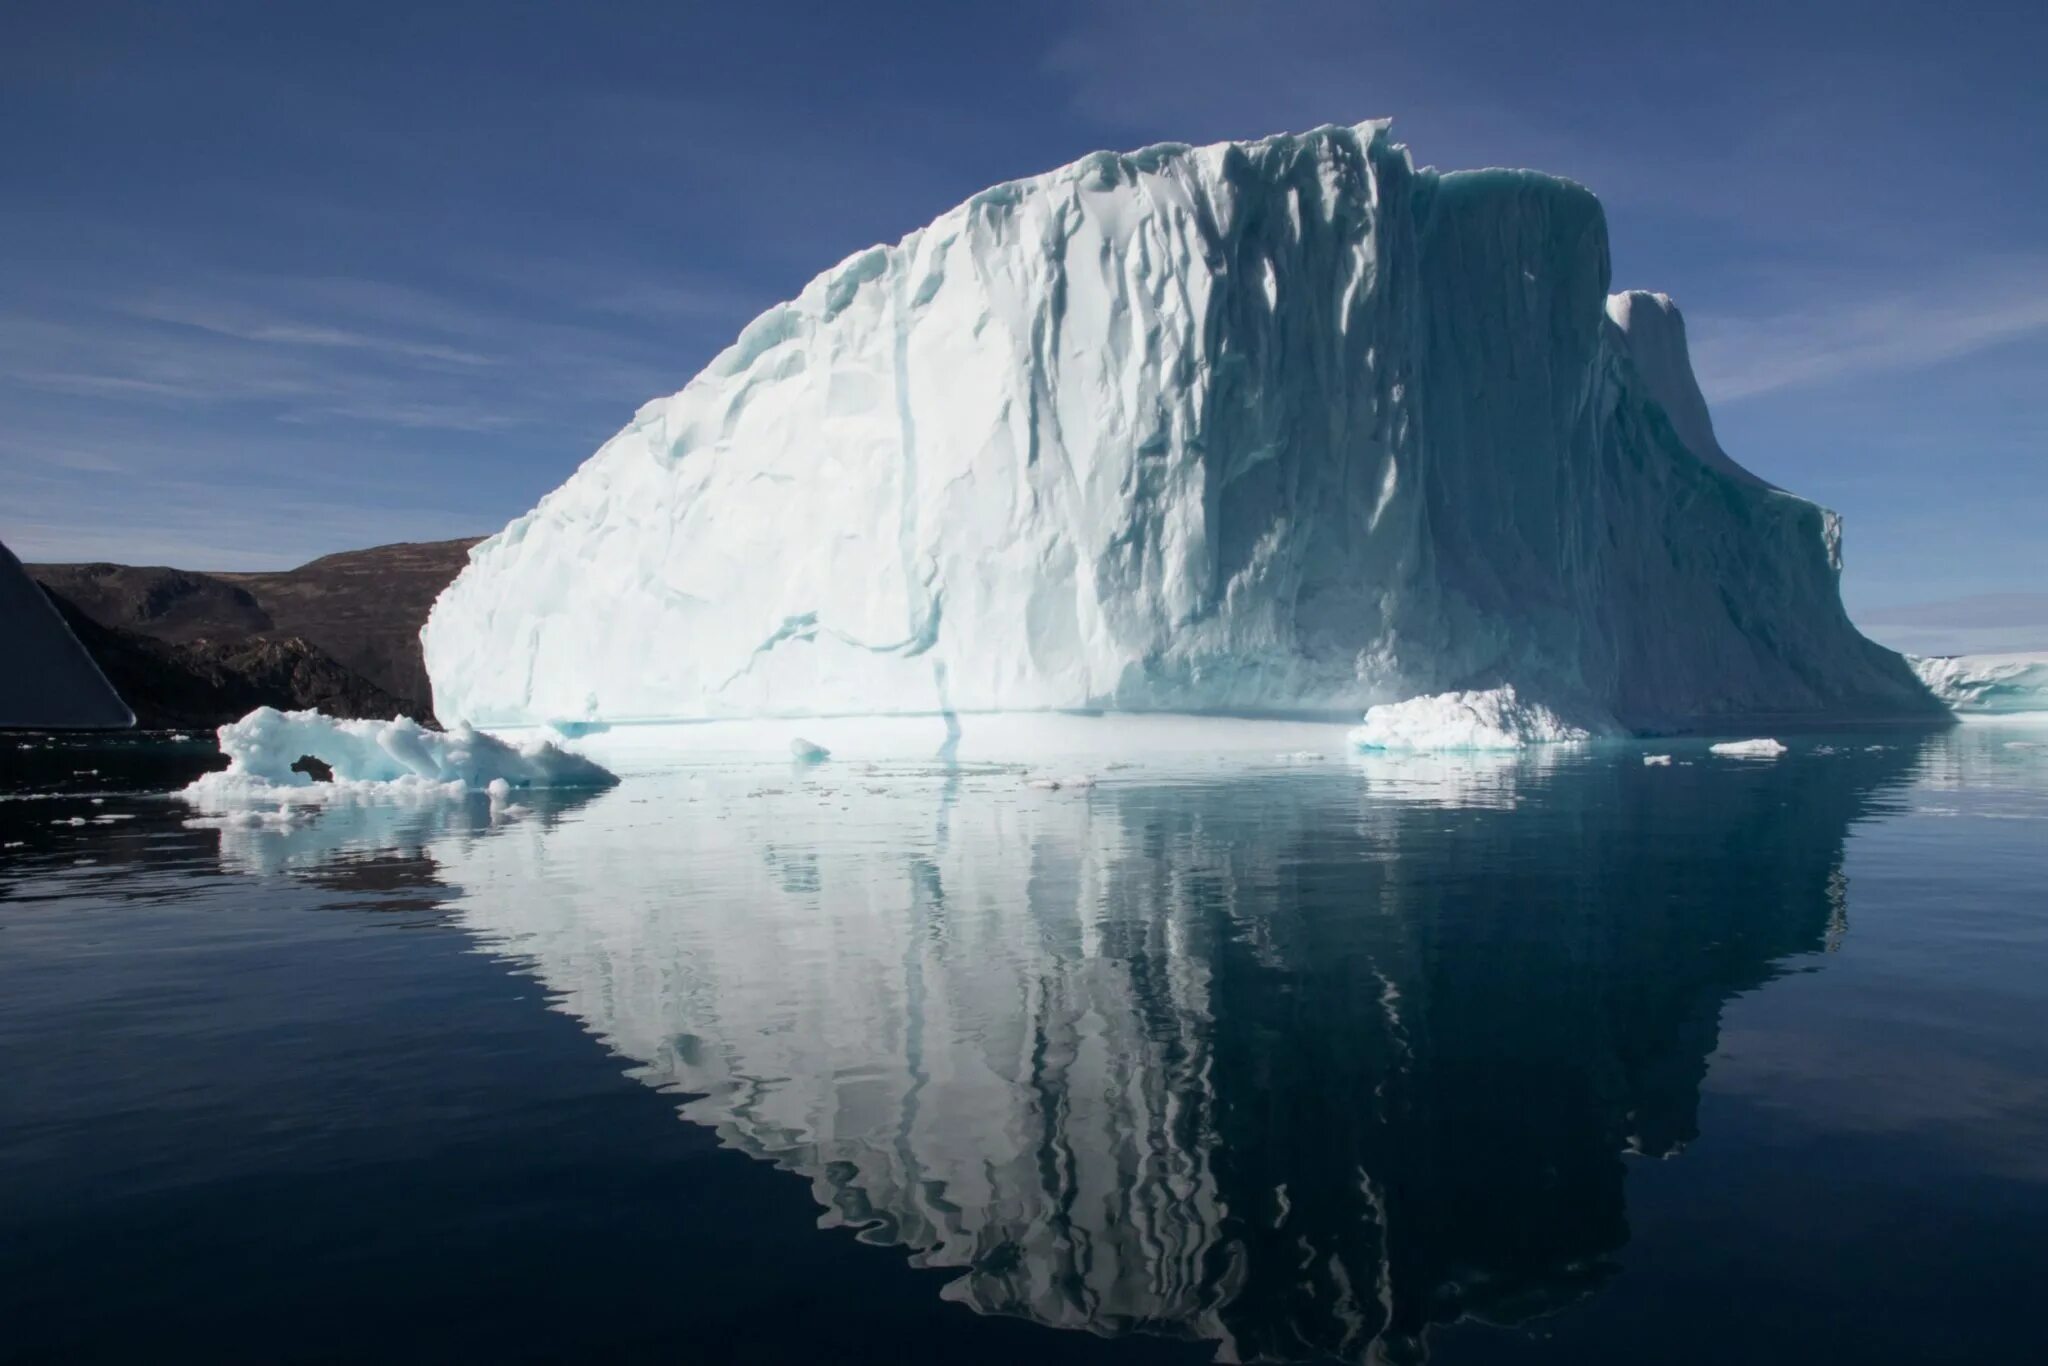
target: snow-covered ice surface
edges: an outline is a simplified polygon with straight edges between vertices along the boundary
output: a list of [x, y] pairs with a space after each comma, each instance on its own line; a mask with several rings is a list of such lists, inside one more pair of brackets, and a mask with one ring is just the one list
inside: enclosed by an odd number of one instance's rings
[[[519, 746], [460, 725], [447, 732], [431, 731], [410, 720], [340, 720], [310, 710], [287, 712], [264, 706], [218, 729], [220, 749], [231, 760], [228, 769], [202, 776], [178, 794], [200, 808], [240, 819], [244, 807], [281, 802], [273, 818], [289, 821], [292, 806], [340, 801], [414, 800], [479, 792], [501, 802], [518, 789], [604, 787], [617, 780], [606, 768], [540, 737]], [[332, 781], [319, 781], [291, 767], [305, 755], [319, 760], [332, 770]]]
[[1529, 171], [1419, 171], [1380, 122], [1249, 142], [1104, 154], [983, 192], [897, 244], [860, 251], [760, 317], [679, 394], [651, 402], [563, 485], [475, 551], [422, 632], [439, 715], [487, 726], [1070, 709], [1346, 714], [1420, 695], [1512, 685], [1546, 705], [1639, 728], [1697, 725], [1739, 715], [1870, 717], [1939, 713], [1902, 659], [1859, 635], [1838, 601], [1839, 527], [1833, 514], [1751, 477], [1720, 450], [1691, 374], [1678, 312], [1660, 295], [1610, 296], [1605, 215], [1584, 187]]
[[1958, 712], [2048, 712], [2048, 653], [2007, 653], [1932, 657], [1911, 657], [1910, 663], [1923, 682], [1943, 701]]
[[1366, 712], [1363, 724], [1349, 733], [1351, 743], [1362, 750], [1519, 750], [1532, 745], [1582, 742], [1593, 737], [1587, 728], [1570, 723], [1545, 706], [1523, 700], [1510, 685], [1490, 690], [1447, 693], [1374, 706]]

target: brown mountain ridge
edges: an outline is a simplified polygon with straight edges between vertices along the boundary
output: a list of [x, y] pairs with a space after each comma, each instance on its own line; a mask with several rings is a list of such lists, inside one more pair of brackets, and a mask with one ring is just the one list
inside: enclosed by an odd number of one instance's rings
[[291, 570], [266, 572], [206, 572], [105, 562], [27, 565], [144, 726], [204, 725], [234, 719], [258, 705], [316, 709], [339, 715], [433, 719], [431, 694], [417, 638], [436, 597], [464, 566], [475, 537], [436, 542], [393, 544], [323, 556]]

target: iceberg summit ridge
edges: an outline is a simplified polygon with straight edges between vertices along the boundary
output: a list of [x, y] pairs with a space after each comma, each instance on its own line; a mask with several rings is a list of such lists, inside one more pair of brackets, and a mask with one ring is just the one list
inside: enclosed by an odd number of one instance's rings
[[1756, 479], [1720, 450], [1686, 355], [1682, 319], [1663, 295], [1610, 296], [1605, 214], [1590, 190], [1537, 172], [1421, 170], [1376, 122], [1248, 142], [1100, 154], [980, 193], [898, 243], [857, 252], [760, 317], [678, 394], [652, 402], [538, 506], [477, 547], [421, 633], [438, 714], [482, 726], [1079, 709], [1345, 714], [1419, 695], [1513, 687], [1530, 703], [1629, 728], [1664, 728], [1741, 715], [1941, 715], [1941, 708], [1900, 657], [1859, 635], [1839, 603], [1839, 526], [1832, 514]]

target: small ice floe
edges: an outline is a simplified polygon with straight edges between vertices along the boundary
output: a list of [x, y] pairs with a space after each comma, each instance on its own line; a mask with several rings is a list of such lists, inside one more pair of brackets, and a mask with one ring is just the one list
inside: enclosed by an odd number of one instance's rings
[[54, 826], [72, 826], [81, 827], [89, 823], [85, 817], [57, 818], [50, 823]]
[[1726, 757], [1775, 759], [1787, 752], [1787, 746], [1773, 738], [1756, 738], [1747, 740], [1716, 743], [1710, 746], [1710, 753]]
[[1642, 757], [1643, 766], [1656, 766], [1667, 767], [1672, 765], [1673, 760], [1671, 754], [1647, 754]]
[[1326, 753], [1314, 751], [1298, 750], [1280, 753], [1275, 757], [1279, 762], [1288, 763], [1309, 763], [1326, 761], [1329, 757]]
[[1592, 731], [1568, 721], [1547, 706], [1520, 697], [1511, 684], [1489, 690], [1454, 692], [1412, 698], [1398, 703], [1376, 705], [1366, 711], [1362, 725], [1349, 732], [1350, 745], [1361, 750], [1418, 751], [1515, 751], [1537, 745], [1581, 743], [1592, 738]]
[[130, 813], [119, 813], [115, 814], [103, 814], [96, 816], [92, 819], [92, 824], [111, 824], [123, 821], [134, 819], [134, 815]]
[[792, 739], [789, 744], [789, 749], [793, 759], [799, 763], [814, 764], [823, 762], [830, 758], [830, 750], [807, 739], [800, 736]]
[[26, 847], [27, 841], [23, 840], [11, 840], [0, 844], [0, 848], [10, 849], [15, 848]]
[[1087, 789], [1095, 786], [1095, 780], [1091, 775], [1078, 774], [1061, 777], [1036, 777], [1026, 779], [1025, 786], [1036, 790], [1056, 791], [1066, 789]]
[[[612, 773], [589, 760], [541, 739], [517, 747], [461, 724], [446, 732], [431, 731], [410, 720], [339, 720], [311, 711], [281, 712], [267, 706], [218, 729], [219, 744], [230, 760], [227, 770], [204, 775], [176, 795], [204, 809], [306, 803], [416, 801], [460, 797], [505, 783], [505, 789], [609, 787], [618, 781]], [[301, 755], [316, 758], [333, 776], [319, 782], [298, 766]]]
[[2018, 740], [2005, 742], [2005, 748], [2014, 750], [2027, 751], [2036, 751], [2048, 749], [2048, 745], [2037, 741]]

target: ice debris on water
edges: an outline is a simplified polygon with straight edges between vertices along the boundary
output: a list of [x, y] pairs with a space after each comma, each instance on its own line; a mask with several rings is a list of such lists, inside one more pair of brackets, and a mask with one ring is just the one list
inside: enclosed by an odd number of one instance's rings
[[1739, 741], [1720, 742], [1710, 746], [1710, 753], [1727, 757], [1750, 758], [1775, 758], [1787, 753], [1787, 746], [1774, 738], [1757, 738]]
[[[495, 782], [512, 789], [605, 787], [617, 782], [609, 770], [543, 739], [516, 746], [461, 724], [446, 732], [431, 731], [411, 720], [341, 720], [308, 710], [290, 712], [264, 707], [218, 729], [219, 744], [231, 762], [226, 770], [204, 775], [177, 794], [191, 803], [209, 809], [279, 801], [308, 802], [415, 800], [489, 791]], [[320, 782], [291, 766], [308, 754], [331, 768], [332, 781]]]
[[1572, 744], [1592, 739], [1592, 732], [1564, 720], [1548, 707], [1522, 699], [1511, 684], [1487, 690], [1443, 693], [1369, 708], [1361, 725], [1349, 732], [1350, 742], [1358, 749], [1404, 751], [1509, 751], [1541, 744]]
[[313, 819], [318, 813], [317, 808], [287, 804], [274, 809], [238, 809], [187, 818], [182, 824], [188, 828], [286, 830]]
[[1642, 759], [1643, 766], [1671, 766], [1673, 757], [1669, 754], [1645, 754]]
[[1025, 786], [1036, 790], [1056, 791], [1066, 789], [1089, 789], [1095, 785], [1095, 780], [1091, 775], [1076, 774], [1062, 777], [1034, 777], [1026, 779]]
[[795, 760], [802, 763], [821, 763], [830, 758], [830, 750], [802, 737], [794, 737], [789, 744], [789, 750]]

